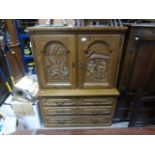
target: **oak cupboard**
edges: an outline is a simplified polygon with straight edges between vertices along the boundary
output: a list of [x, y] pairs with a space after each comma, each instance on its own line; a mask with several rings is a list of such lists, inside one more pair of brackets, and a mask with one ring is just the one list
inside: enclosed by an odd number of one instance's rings
[[102, 27], [56, 27], [41, 27], [37, 26], [28, 29], [30, 32], [31, 39], [39, 81], [40, 89], [39, 95], [41, 112], [44, 125], [47, 127], [92, 126], [102, 126], [111, 124], [116, 104], [116, 100], [119, 93], [116, 88], [116, 85], [124, 37], [124, 34], [127, 28], [125, 27], [112, 27], [108, 26]]

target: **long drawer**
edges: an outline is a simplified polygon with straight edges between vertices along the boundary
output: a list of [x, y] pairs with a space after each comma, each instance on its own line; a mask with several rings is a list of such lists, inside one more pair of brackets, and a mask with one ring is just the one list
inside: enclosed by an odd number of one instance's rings
[[77, 105], [82, 106], [86, 106], [103, 105], [112, 105], [116, 98], [117, 97], [63, 97], [65, 98], [61, 97], [60, 98], [58, 97], [43, 97], [42, 96], [41, 101], [42, 106], [59, 106], [57, 107], [64, 106], [75, 106]]
[[84, 127], [91, 126], [101, 126], [110, 125], [111, 123], [111, 117], [109, 116], [55, 116], [51, 117], [47, 116], [44, 119], [45, 123], [44, 121], [45, 127], [73, 127], [80, 126]]
[[107, 114], [111, 114], [113, 106], [112, 105], [110, 106], [82, 106], [66, 107], [42, 107], [43, 111], [44, 114], [47, 115], [98, 115]]

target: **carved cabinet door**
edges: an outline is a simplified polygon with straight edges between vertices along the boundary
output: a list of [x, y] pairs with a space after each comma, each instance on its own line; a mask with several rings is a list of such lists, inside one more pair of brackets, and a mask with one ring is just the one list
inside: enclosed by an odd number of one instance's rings
[[75, 76], [76, 78], [75, 71], [76, 64], [75, 61], [75, 36], [73, 35], [40, 35], [35, 35], [33, 38], [34, 42], [34, 46], [35, 50], [34, 55], [35, 53], [35, 60], [37, 67], [37, 71], [39, 75], [40, 85], [41, 88], [74, 88], [76, 83], [75, 82]]
[[119, 58], [121, 53], [120, 50], [120, 45], [121, 35], [115, 34], [95, 35], [91, 34], [89, 35], [79, 35], [78, 38], [78, 59], [79, 57], [78, 66], [78, 73], [79, 83], [78, 83], [80, 88], [110, 88], [116, 86], [117, 72], [119, 65]]

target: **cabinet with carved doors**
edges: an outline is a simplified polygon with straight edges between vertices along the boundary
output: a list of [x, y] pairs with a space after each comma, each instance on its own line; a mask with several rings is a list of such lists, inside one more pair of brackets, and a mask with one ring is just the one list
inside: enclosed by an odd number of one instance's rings
[[35, 60], [40, 89], [39, 95], [40, 101], [41, 114], [43, 122], [46, 127], [93, 126], [99, 126], [110, 125], [112, 122], [116, 104], [117, 97], [119, 93], [116, 88], [117, 77], [120, 61], [125, 32], [127, 28], [125, 27], [63, 27], [59, 28], [49, 27], [40, 27], [38, 26], [29, 28], [34, 56]]

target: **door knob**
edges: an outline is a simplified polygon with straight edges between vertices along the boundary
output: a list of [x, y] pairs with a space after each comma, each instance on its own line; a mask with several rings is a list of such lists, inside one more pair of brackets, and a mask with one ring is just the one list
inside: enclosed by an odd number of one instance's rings
[[134, 39], [135, 41], [139, 41], [140, 38], [139, 37], [135, 37]]

